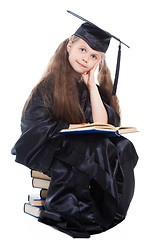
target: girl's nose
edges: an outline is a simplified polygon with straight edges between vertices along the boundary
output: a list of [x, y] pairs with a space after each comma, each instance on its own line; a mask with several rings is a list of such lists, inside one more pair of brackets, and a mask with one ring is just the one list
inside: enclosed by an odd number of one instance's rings
[[83, 56], [82, 60], [87, 63], [88, 61], [88, 56], [86, 55], [84, 56]]

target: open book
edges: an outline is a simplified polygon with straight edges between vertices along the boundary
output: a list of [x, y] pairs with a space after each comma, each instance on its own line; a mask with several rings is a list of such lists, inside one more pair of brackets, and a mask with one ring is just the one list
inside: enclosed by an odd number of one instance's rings
[[65, 134], [71, 134], [92, 133], [104, 133], [110, 136], [120, 136], [122, 134], [126, 133], [137, 132], [137, 128], [135, 127], [116, 127], [110, 124], [93, 123], [91, 124], [85, 124], [82, 126], [69, 129], [62, 129], [60, 132], [60, 133]]

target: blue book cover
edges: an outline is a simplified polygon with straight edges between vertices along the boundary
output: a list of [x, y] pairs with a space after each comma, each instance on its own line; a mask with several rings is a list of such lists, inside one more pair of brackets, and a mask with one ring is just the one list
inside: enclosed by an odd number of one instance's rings
[[109, 131], [97, 129], [77, 129], [74, 131], [75, 130], [69, 131], [72, 129], [68, 129], [68, 132], [67, 130], [59, 133], [64, 134], [87, 134], [98, 133], [105, 134], [110, 137], [120, 136], [120, 134], [116, 131]]

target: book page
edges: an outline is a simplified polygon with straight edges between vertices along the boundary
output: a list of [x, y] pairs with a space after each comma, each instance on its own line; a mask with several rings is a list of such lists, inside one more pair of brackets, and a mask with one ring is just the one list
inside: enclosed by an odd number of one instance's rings
[[109, 129], [116, 130], [116, 126], [115, 128], [114, 126], [110, 124], [96, 123], [87, 124], [89, 123], [85, 124], [81, 126], [75, 127], [77, 126], [70, 128], [69, 129], [69, 130], [74, 129], [88, 128], [95, 127], [101, 128], [104, 129], [102, 128]]

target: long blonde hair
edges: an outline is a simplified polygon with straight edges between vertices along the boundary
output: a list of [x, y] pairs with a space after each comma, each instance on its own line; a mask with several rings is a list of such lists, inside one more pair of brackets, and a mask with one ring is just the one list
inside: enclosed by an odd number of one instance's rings
[[[80, 105], [79, 99], [78, 92], [75, 79], [80, 80], [81, 78], [81, 74], [77, 73], [71, 66], [68, 59], [67, 44], [69, 40], [73, 43], [80, 38], [73, 36], [69, 39], [67, 39], [60, 44], [56, 51], [54, 55], [51, 59], [46, 70], [39, 83], [35, 87], [32, 92], [27, 102], [28, 103], [32, 95], [35, 91], [37, 87], [41, 83], [43, 84], [43, 88], [41, 88], [41, 92], [44, 104], [47, 108], [47, 103], [48, 99], [52, 102], [52, 107], [54, 116], [59, 119], [68, 123], [81, 123], [85, 122], [85, 118], [84, 113]], [[98, 75], [98, 80], [100, 87], [105, 95], [106, 95], [110, 106], [114, 108], [120, 114], [118, 100], [116, 96], [113, 97], [111, 93], [112, 91], [113, 85], [110, 72], [106, 64], [105, 59], [103, 59]], [[26, 103], [23, 113], [28, 105]]]

